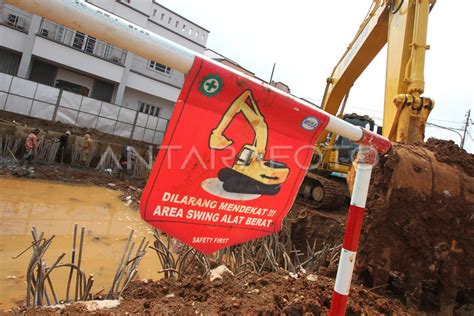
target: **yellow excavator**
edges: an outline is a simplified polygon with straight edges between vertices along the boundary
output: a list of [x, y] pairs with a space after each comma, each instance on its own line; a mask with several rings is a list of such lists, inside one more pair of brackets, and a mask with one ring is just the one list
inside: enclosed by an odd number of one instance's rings
[[286, 164], [271, 160], [265, 160], [265, 156], [268, 137], [268, 128], [266, 123], [250, 90], [245, 90], [239, 97], [234, 100], [225, 113], [215, 129], [212, 130], [209, 140], [209, 148], [217, 150], [223, 150], [234, 143], [224, 135], [224, 132], [238, 114], [242, 113], [251, 126], [255, 133], [254, 141], [252, 145], [248, 144], [244, 145], [236, 157], [232, 168], [223, 168], [218, 173], [218, 178], [223, 184], [224, 191], [238, 193], [252, 194], [275, 195], [280, 191], [280, 185], [285, 182], [289, 173], [289, 169]]
[[[322, 102], [322, 109], [347, 121], [382, 134], [393, 142], [406, 143], [423, 142], [425, 125], [434, 103], [431, 99], [423, 96], [424, 84], [425, 51], [430, 47], [426, 44], [429, 14], [437, 0], [374, 0], [362, 24], [328, 79]], [[347, 174], [351, 166], [353, 151], [357, 149], [357, 145], [337, 135], [323, 132], [317, 140], [314, 159], [317, 168], [309, 171], [300, 190], [300, 197], [309, 203], [313, 203], [316, 207], [337, 208], [347, 201], [348, 193], [343, 179]], [[355, 114], [344, 114], [344, 109], [350, 89], [361, 74], [386, 44], [387, 54], [383, 127], [376, 126], [371, 118]]]

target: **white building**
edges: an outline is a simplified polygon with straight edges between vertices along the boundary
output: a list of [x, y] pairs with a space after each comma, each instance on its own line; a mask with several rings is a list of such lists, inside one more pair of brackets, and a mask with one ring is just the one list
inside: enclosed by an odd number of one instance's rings
[[[157, 144], [161, 143], [162, 138], [184, 80], [183, 74], [164, 65], [146, 59], [103, 42], [93, 37], [75, 30], [66, 28], [53, 22], [21, 10], [0, 0], [0, 110], [8, 111], [100, 130], [109, 133]], [[199, 53], [204, 53], [209, 31], [152, 0], [88, 0], [88, 2]]]

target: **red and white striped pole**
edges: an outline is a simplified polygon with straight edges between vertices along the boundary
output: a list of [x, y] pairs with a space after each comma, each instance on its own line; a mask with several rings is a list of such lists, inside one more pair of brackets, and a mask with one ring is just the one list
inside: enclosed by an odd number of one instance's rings
[[355, 164], [356, 172], [347, 221], [346, 229], [343, 242], [331, 305], [330, 315], [345, 315], [346, 308], [356, 256], [362, 225], [372, 169], [376, 161], [377, 154], [377, 150], [372, 147], [365, 146], [361, 146]]

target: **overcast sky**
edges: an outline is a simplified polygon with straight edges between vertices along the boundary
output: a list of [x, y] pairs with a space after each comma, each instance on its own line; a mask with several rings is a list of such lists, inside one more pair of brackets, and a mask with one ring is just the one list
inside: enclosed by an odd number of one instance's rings
[[[261, 78], [269, 81], [274, 61], [276, 65], [274, 80], [283, 82], [290, 86], [292, 94], [309, 100], [320, 105], [327, 78], [349, 44], [370, 7], [372, 0], [290, 1], [247, 0], [233, 1], [201, 0], [161, 0], [157, 1], [210, 31], [207, 47], [235, 61]], [[428, 35], [428, 44], [432, 47], [427, 53], [425, 68], [425, 95], [437, 102], [430, 116], [429, 123], [462, 130], [467, 110], [473, 108], [473, 45], [473, 0], [439, 0], [430, 15]], [[384, 49], [358, 79], [351, 91], [346, 111], [369, 115], [376, 119], [382, 119], [386, 54]], [[426, 135], [460, 142], [460, 136], [454, 132], [427, 126]], [[474, 126], [470, 126], [465, 147], [471, 154], [474, 150]]]

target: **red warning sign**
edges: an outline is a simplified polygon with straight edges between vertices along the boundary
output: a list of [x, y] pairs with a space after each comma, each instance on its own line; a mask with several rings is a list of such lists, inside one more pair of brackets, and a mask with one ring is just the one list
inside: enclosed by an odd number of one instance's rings
[[259, 82], [197, 57], [182, 89], [153, 169], [143, 194], [140, 205], [142, 218], [162, 231], [207, 254], [228, 246], [265, 236], [280, 230], [282, 221], [292, 205], [311, 159], [316, 138], [328, 123], [328, 117], [288, 96], [278, 93]]

